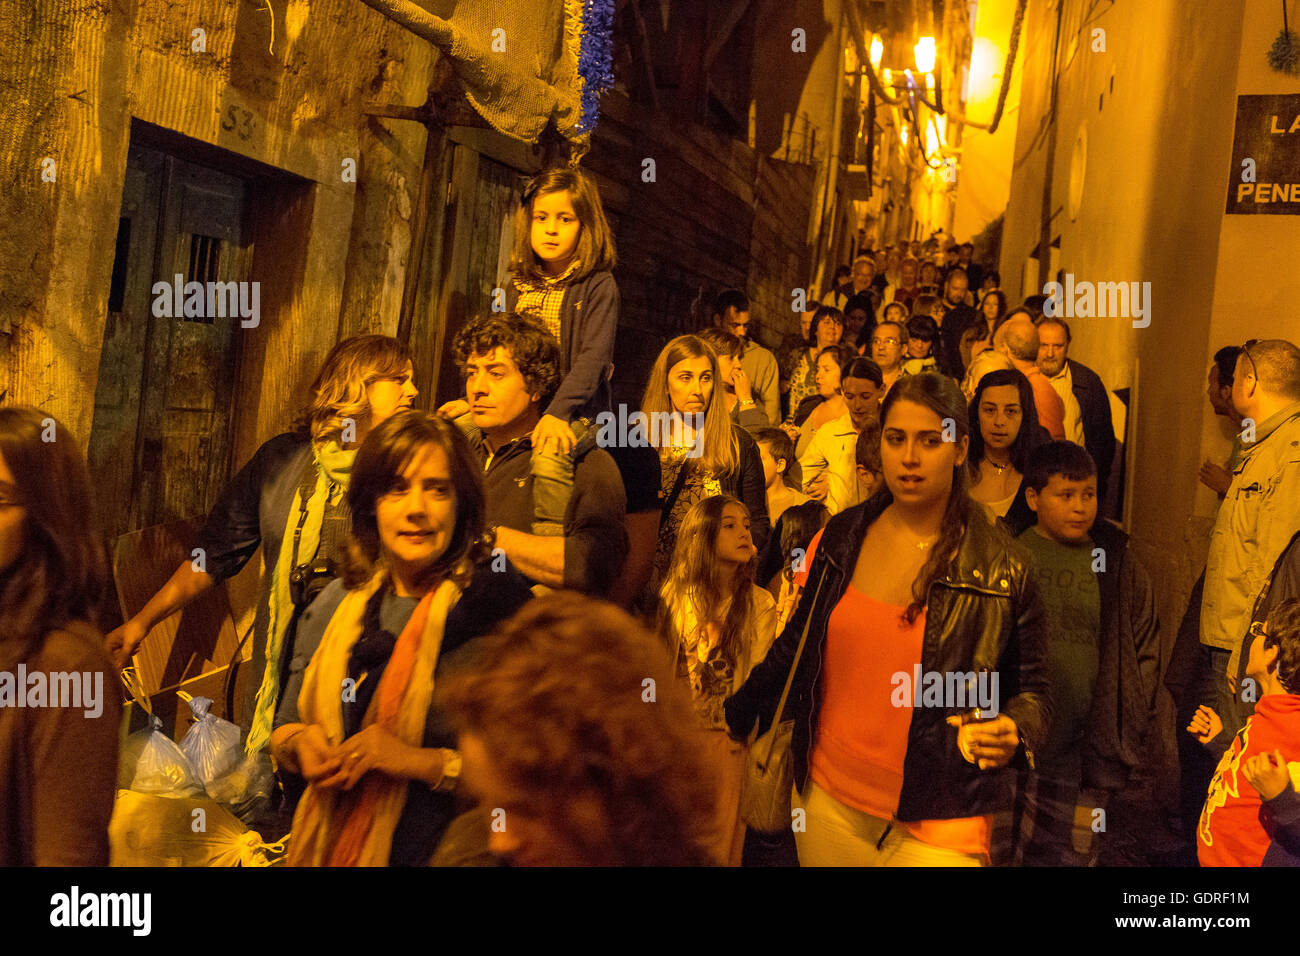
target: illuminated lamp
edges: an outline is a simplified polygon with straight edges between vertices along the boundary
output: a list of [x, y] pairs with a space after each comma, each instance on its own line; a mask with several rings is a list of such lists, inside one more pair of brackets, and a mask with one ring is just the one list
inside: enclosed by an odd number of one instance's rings
[[919, 72], [924, 73], [929, 73], [933, 71], [936, 59], [936, 52], [935, 39], [931, 37], [922, 37], [915, 46], [914, 51], [916, 65]]

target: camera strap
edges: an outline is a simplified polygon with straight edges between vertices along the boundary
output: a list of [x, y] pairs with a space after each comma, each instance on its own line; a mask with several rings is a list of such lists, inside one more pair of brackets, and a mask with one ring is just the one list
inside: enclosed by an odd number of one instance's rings
[[315, 490], [316, 480], [316, 464], [314, 458], [309, 458], [299, 483], [298, 494], [300, 507], [298, 520], [294, 533], [290, 566], [291, 570], [299, 566], [299, 554], [302, 532], [308, 516], [308, 508], [310, 499]]
[[302, 532], [308, 516], [310, 499], [316, 492], [318, 476], [318, 466], [314, 457], [308, 460], [301, 475], [298, 491], [299, 499], [299, 518], [295, 529], [290, 568], [296, 568], [319, 555], [335, 565], [343, 554], [350, 526], [350, 514], [345, 497], [340, 497], [337, 502], [333, 501], [335, 487], [332, 483], [327, 491], [328, 498], [325, 503], [317, 551], [300, 562], [299, 556]]

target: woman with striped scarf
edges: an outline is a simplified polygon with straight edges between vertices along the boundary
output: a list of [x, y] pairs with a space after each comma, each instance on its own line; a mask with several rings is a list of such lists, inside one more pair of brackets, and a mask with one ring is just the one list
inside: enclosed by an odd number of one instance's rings
[[[366, 866], [419, 865], [428, 862], [460, 808], [455, 794], [461, 763], [454, 732], [433, 702], [435, 679], [471, 654], [473, 643], [532, 598], [524, 580], [503, 561], [493, 558], [484, 533], [485, 503], [479, 472], [464, 436], [447, 421], [421, 411], [396, 414], [372, 431], [357, 454], [347, 495], [353, 532], [343, 579], [330, 584], [302, 617], [288, 682], [270, 745], [281, 767], [302, 777], [308, 785], [293, 820], [290, 865]], [[484, 852], [488, 833], [485, 825], [479, 835]]]

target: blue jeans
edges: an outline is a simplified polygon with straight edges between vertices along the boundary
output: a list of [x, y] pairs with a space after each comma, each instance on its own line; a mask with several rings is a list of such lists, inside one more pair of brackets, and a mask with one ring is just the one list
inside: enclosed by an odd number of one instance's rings
[[552, 450], [544, 452], [534, 446], [530, 461], [530, 471], [533, 481], [534, 520], [531, 533], [541, 536], [563, 536], [565, 519], [573, 489], [575, 462], [595, 444], [596, 431], [587, 419], [578, 419], [569, 423], [576, 440], [573, 451], [567, 454], [557, 453]]
[[1223, 728], [1219, 735], [1204, 746], [1218, 762], [1253, 709], [1253, 704], [1240, 700], [1240, 687], [1236, 694], [1229, 688], [1226, 676], [1227, 666], [1232, 653], [1228, 650], [1202, 645], [1200, 649], [1200, 656], [1192, 690], [1191, 699], [1213, 708], [1222, 721]]

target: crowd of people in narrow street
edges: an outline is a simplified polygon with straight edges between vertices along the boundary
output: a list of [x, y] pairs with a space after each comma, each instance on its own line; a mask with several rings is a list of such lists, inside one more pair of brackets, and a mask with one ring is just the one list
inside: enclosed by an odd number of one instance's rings
[[[1094, 865], [1114, 830], [1099, 822], [1150, 757], [1163, 693], [1175, 695], [1186, 862], [1207, 865], [1300, 865], [1300, 347], [1276, 338], [1218, 350], [1208, 369], [1209, 402], [1240, 434], [1229, 461], [1204, 463], [1199, 477], [1222, 497], [1206, 566], [1176, 640], [1162, 643], [1157, 590], [1112, 512], [1123, 460], [1107, 384], [1071, 354], [1072, 326], [1035, 296], [1016, 306], [970, 245], [904, 240], [856, 255], [778, 349], [763, 347], [745, 290], [719, 290], [698, 330], [663, 343], [636, 410], [612, 405], [619, 306], [614, 238], [591, 178], [571, 167], [534, 177], [519, 202], [505, 310], [473, 317], [451, 340], [464, 395], [435, 409], [423, 409], [408, 344], [377, 334], [341, 340], [322, 361], [296, 420], [239, 467], [193, 542], [207, 562], [183, 561], [140, 612], [103, 633], [110, 582], [105, 547], [94, 526], [95, 489], [74, 437], [40, 409], [0, 407], [0, 671], [102, 671], [110, 689], [160, 623], [262, 556], [246, 696], [238, 705], [245, 753], [270, 752], [287, 815], [289, 865], [374, 866], [503, 860], [536, 865]], [[106, 864], [119, 761], [120, 701], [102, 711], [0, 706], [0, 864]]]

